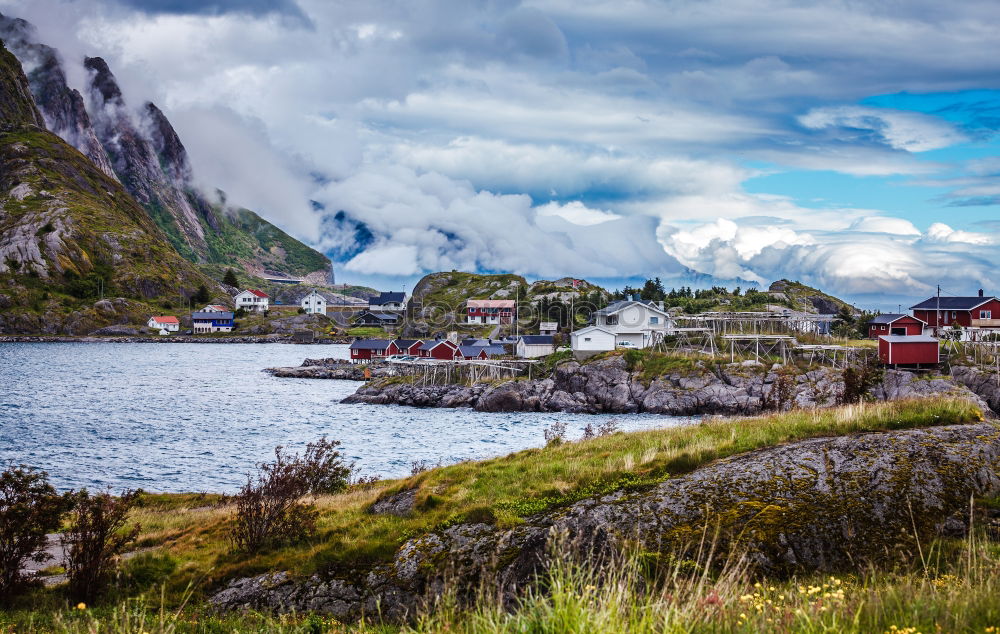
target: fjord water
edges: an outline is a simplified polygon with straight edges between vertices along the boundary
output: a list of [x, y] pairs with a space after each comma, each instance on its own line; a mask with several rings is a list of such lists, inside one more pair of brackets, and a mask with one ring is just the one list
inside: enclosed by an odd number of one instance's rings
[[[273, 377], [261, 371], [265, 367], [299, 365], [304, 358], [347, 357], [346, 345], [132, 344], [102, 343], [0, 343], [0, 459], [44, 468], [58, 488], [138, 488], [166, 492], [197, 491], [231, 492], [239, 488], [254, 463], [270, 459], [277, 444], [296, 451], [323, 435], [342, 441], [344, 454], [364, 475], [407, 476], [414, 461], [448, 464], [462, 460], [490, 457], [544, 444], [543, 430], [557, 420], [567, 423], [570, 438], [579, 437], [588, 422], [598, 426], [606, 417], [553, 413], [482, 413], [464, 409], [425, 409], [338, 403], [358, 387], [357, 382]], [[690, 419], [650, 415], [616, 415], [623, 431], [684, 424]]]

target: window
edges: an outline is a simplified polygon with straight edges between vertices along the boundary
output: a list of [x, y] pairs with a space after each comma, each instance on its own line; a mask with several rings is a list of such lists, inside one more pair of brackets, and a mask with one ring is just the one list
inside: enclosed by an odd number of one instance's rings
[[591, 341], [591, 338], [590, 337], [586, 337], [585, 339], [584, 337], [584, 341], [589, 341], [587, 342]]
[[654, 316], [653, 316], [649, 318], [649, 324], [651, 325], [655, 325], [659, 323], [658, 317]]
[[991, 311], [984, 310], [980, 310], [980, 319], [991, 319]]

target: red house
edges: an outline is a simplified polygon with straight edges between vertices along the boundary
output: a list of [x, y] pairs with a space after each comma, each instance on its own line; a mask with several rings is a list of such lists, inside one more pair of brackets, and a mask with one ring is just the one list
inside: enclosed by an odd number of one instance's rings
[[901, 365], [921, 367], [937, 365], [939, 361], [939, 343], [937, 339], [926, 335], [901, 336], [897, 335], [887, 335], [879, 337], [878, 351], [880, 360], [883, 364], [895, 367]]
[[485, 346], [460, 346], [459, 349], [461, 356], [464, 360], [485, 360], [489, 358], [487, 351]]
[[388, 352], [392, 344], [391, 340], [371, 339], [365, 340], [356, 340], [350, 346], [350, 353], [351, 361], [355, 363], [364, 363], [384, 358], [391, 353]]
[[914, 317], [908, 315], [892, 314], [884, 314], [876, 317], [868, 323], [868, 334], [869, 338], [874, 339], [884, 335], [918, 335], [922, 334], [926, 323]]
[[420, 347], [419, 352], [419, 356], [423, 358], [431, 358], [441, 360], [455, 360], [461, 358], [461, 353], [458, 346], [453, 342], [446, 340], [431, 340], [423, 343]]
[[985, 297], [981, 289], [978, 296], [970, 297], [932, 297], [911, 307], [913, 316], [932, 327], [952, 327], [956, 325], [965, 328], [1000, 328], [1000, 301], [995, 297]]
[[414, 340], [396, 339], [391, 342], [391, 346], [387, 352], [390, 355], [404, 355], [419, 356], [419, 350], [424, 341], [419, 340]]
[[466, 324], [498, 324], [505, 325], [513, 323], [516, 308], [514, 300], [467, 300], [466, 305], [467, 311]]

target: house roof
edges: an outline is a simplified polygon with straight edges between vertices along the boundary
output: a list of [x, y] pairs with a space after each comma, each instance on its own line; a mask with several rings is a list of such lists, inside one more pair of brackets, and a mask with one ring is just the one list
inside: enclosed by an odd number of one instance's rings
[[206, 305], [202, 312], [224, 312], [227, 310], [225, 306], [221, 305]]
[[514, 300], [506, 300], [487, 299], [483, 300], [467, 300], [466, 304], [468, 308], [514, 308], [516, 303]]
[[592, 325], [573, 332], [572, 335], [579, 335], [590, 332], [595, 330], [600, 331], [612, 336], [615, 336], [615, 333], [605, 328], [596, 325]]
[[481, 346], [460, 346], [459, 349], [461, 353], [464, 357], [477, 357], [487, 349]]
[[928, 335], [913, 335], [909, 336], [901, 335], [885, 335], [878, 338], [884, 340], [890, 343], [937, 343], [938, 339]]
[[908, 318], [923, 322], [920, 320], [908, 315], [896, 314], [883, 314], [877, 316], [868, 322], [870, 324], [890, 324], [902, 318]]
[[666, 311], [659, 308], [657, 305], [650, 301], [624, 300], [620, 300], [610, 304], [594, 313], [596, 315], [600, 315], [605, 316], [617, 313], [626, 308], [633, 305], [639, 305], [643, 307], [657, 312], [664, 315], [669, 315]]
[[399, 317], [398, 315], [391, 313], [384, 313], [378, 312], [378, 313], [366, 310], [361, 312], [355, 319], [360, 319], [366, 316], [370, 316], [375, 318], [381, 321], [397, 321]]
[[911, 307], [911, 309], [935, 310], [939, 308], [942, 310], [971, 310], [983, 304], [997, 298], [990, 296], [986, 297], [976, 296], [971, 297], [932, 297]]
[[321, 298], [325, 301], [327, 301], [326, 297], [314, 289], [311, 292], [300, 297], [298, 301], [300, 302], [305, 299], [314, 295], [315, 295]]
[[227, 312], [195, 312], [191, 314], [192, 320], [230, 320], [234, 318], [234, 313], [226, 311]]
[[265, 293], [259, 290], [255, 289], [247, 289], [242, 292], [248, 292], [257, 297], [264, 298], [270, 297]]
[[489, 356], [499, 355], [503, 355], [507, 354], [507, 350], [503, 346], [494, 344], [480, 348], [484, 349]]
[[422, 350], [431, 350], [439, 345], [444, 344], [454, 348], [459, 348], [455, 344], [447, 340], [432, 340], [423, 343], [420, 348]]
[[405, 296], [405, 292], [381, 292], [378, 297], [374, 297], [369, 300], [370, 305], [380, 305], [388, 303], [403, 303]]
[[551, 335], [525, 335], [518, 338], [528, 345], [550, 345], [554, 343], [554, 337]]
[[391, 340], [373, 339], [365, 339], [363, 340], [356, 340], [351, 344], [349, 349], [356, 350], [383, 350], [389, 347]]
[[178, 318], [173, 316], [154, 316], [151, 318], [158, 323], [165, 324], [178, 324], [180, 323]]
[[398, 348], [403, 349], [408, 349], [417, 343], [421, 343], [421, 340], [396, 339], [395, 342]]

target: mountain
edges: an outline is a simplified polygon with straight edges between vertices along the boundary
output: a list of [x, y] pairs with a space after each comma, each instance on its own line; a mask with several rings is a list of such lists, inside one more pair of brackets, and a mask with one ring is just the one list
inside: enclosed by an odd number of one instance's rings
[[88, 78], [83, 95], [68, 86], [63, 63], [57, 50], [38, 42], [37, 33], [29, 22], [0, 15], [0, 35], [25, 67], [32, 94], [48, 129], [82, 152], [105, 174], [120, 181], [126, 191], [140, 203], [182, 256], [215, 275], [229, 266], [258, 277], [272, 270], [324, 284], [329, 277], [331, 265], [329, 258], [301, 243], [251, 211], [228, 206], [220, 192], [209, 198], [195, 186], [195, 176], [183, 143], [164, 113], [154, 104], [146, 101], [139, 110], [131, 109], [109, 65], [100, 57], [87, 57], [82, 62]]
[[[133, 322], [148, 312], [150, 300], [161, 304], [190, 297], [199, 286], [219, 289], [190, 262], [182, 259], [144, 209], [123, 188], [121, 183], [101, 170], [94, 161], [45, 128], [47, 122], [35, 104], [20, 62], [0, 45], [0, 272], [0, 332], [86, 332], [107, 324]], [[101, 300], [102, 296], [121, 297], [113, 301]]]

